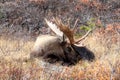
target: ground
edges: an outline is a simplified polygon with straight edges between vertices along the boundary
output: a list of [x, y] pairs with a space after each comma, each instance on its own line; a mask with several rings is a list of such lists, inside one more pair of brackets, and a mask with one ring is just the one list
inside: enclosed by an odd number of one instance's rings
[[114, 31], [119, 29], [118, 28], [114, 28], [116, 29], [107, 30], [101, 29], [96, 30], [91, 34], [84, 40], [80, 43], [84, 46], [85, 46], [93, 52], [94, 52], [95, 58], [96, 59], [92, 62], [91, 62], [84, 60], [78, 61], [80, 62], [75, 65], [71, 66], [63, 66], [59, 64], [52, 64], [44, 62], [38, 59], [30, 60], [29, 59], [29, 54], [34, 43], [34, 41], [33, 40], [29, 40], [13, 38], [12, 37], [10, 38], [3, 36], [0, 37], [0, 79], [6, 79], [4, 80], [10, 79], [19, 80], [17, 79], [38, 80], [61, 80], [59, 79], [68, 80], [72, 79], [77, 80], [85, 80], [89, 79], [101, 80], [111, 80], [109, 79], [115, 80], [119, 80], [120, 72], [120, 41], [120, 34], [118, 31]]
[[[87, 0], [81, 0], [80, 2], [76, 2], [80, 0], [65, 0], [67, 1], [59, 0], [58, 0], [58, 2], [55, 0], [48, 1], [50, 0], [4, 0], [0, 1], [0, 80], [120, 80], [119, 75], [120, 77], [120, 25], [119, 21], [120, 15], [120, 11], [119, 7], [120, 1], [118, 0], [93, 0], [95, 1]], [[48, 18], [51, 19], [51, 17], [56, 17], [56, 16], [61, 19], [66, 23], [70, 23], [70, 26], [73, 26], [76, 19], [80, 19], [79, 20], [77, 24], [79, 30], [79, 26], [86, 24], [91, 18], [98, 20], [88, 25], [88, 26], [92, 25], [96, 27], [95, 28], [86, 38], [82, 40], [79, 44], [86, 47], [93, 52], [95, 56], [95, 60], [91, 62], [86, 60], [80, 60], [76, 65], [68, 66], [63, 66], [59, 64], [51, 64], [43, 61], [39, 59], [30, 60], [29, 58], [31, 50], [38, 35], [39, 34], [46, 34], [47, 31], [45, 21], [44, 23], [44, 18]], [[80, 29], [77, 34], [83, 33]], [[36, 1], [40, 1], [39, 3]], [[54, 6], [50, 6], [54, 4]], [[77, 36], [77, 38], [79, 37], [81, 36]]]

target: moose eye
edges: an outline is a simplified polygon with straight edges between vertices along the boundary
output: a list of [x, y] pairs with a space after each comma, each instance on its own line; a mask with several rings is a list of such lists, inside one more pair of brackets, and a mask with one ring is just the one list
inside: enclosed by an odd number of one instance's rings
[[71, 52], [72, 51], [71, 47], [67, 47], [68, 52]]

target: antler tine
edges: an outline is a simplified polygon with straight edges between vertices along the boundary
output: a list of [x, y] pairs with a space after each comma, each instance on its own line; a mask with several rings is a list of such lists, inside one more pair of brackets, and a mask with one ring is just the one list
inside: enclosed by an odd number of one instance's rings
[[77, 26], [76, 25], [79, 20], [80, 19], [76, 19], [75, 23], [73, 27], [73, 30], [74, 32]]
[[63, 32], [61, 31], [59, 30], [61, 29], [58, 29], [57, 25], [49, 21], [45, 18], [45, 20], [50, 29], [57, 35], [61, 37], [63, 36]]
[[75, 43], [78, 43], [87, 37], [90, 33], [91, 31], [92, 33], [93, 29], [90, 29], [85, 35], [75, 41]]
[[54, 18], [54, 20], [57, 26], [60, 27], [64, 26], [61, 20], [57, 18]]
[[68, 38], [70, 42], [70, 44], [74, 44], [75, 43], [73, 33], [74, 35], [74, 31], [70, 29], [67, 25], [64, 25], [60, 19], [56, 18], [54, 18], [56, 24], [60, 29]]

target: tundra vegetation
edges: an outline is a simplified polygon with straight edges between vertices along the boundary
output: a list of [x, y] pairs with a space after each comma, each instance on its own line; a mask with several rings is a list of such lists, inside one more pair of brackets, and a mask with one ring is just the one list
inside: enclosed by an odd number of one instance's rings
[[[120, 25], [119, 21], [120, 15], [120, 6], [119, 8], [120, 1], [118, 0], [63, 0], [10, 0], [3, 0], [1, 1], [0, 2], [0, 80], [120, 80], [119, 75], [120, 77]], [[78, 39], [85, 34], [90, 30], [92, 30], [87, 37], [83, 38], [80, 42], [79, 46], [83, 46], [93, 52], [95, 56], [95, 60], [91, 62], [85, 59], [79, 60], [75, 65], [67, 66], [62, 66], [61, 64], [57, 63], [53, 64], [46, 62], [43, 61], [37, 58], [33, 60], [29, 60], [29, 55], [31, 52], [33, 48], [34, 43], [39, 33], [40, 34], [48, 34], [49, 32], [47, 25], [44, 20], [45, 17], [51, 19], [51, 16], [58, 17], [62, 19], [63, 23], [68, 24], [69, 22], [70, 27], [77, 26], [75, 37], [77, 39]], [[83, 56], [87, 54], [82, 54]]]

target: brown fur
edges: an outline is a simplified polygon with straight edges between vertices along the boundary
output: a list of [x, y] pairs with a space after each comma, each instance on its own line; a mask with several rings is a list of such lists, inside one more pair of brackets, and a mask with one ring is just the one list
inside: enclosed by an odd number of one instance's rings
[[[55, 21], [56, 25], [46, 19], [45, 20], [48, 25], [53, 31], [54, 32], [58, 35], [60, 36], [60, 37], [48, 35], [43, 35], [38, 37], [36, 41], [32, 51], [30, 55], [32, 57], [30, 58], [37, 57], [41, 57], [45, 60], [52, 63], [59, 60], [65, 62], [72, 64], [74, 64], [78, 62], [81, 58], [84, 59], [88, 59], [90, 60], [94, 58], [94, 54], [93, 56], [92, 53], [92, 52], [87, 49], [88, 48], [76, 46], [75, 44], [76, 40], [75, 42], [73, 34], [74, 33], [74, 29], [71, 29], [62, 23], [61, 20], [60, 20], [56, 18]], [[66, 42], [65, 43], [65, 39], [61, 40], [62, 37], [64, 38], [64, 36], [65, 35], [69, 40], [70, 43]], [[63, 35], [62, 34], [62, 32], [61, 34], [62, 31], [64, 35]], [[92, 55], [88, 56], [90, 54]], [[83, 55], [84, 54], [86, 55]]]
[[56, 37], [58, 36], [45, 35], [41, 35], [43, 36], [39, 36], [36, 41], [33, 47], [33, 49], [30, 55], [32, 57], [30, 58], [37, 57], [41, 57], [49, 62], [53, 62], [57, 60], [63, 61], [65, 62], [69, 62], [72, 61], [73, 63], [76, 56], [76, 53], [75, 52], [71, 46], [70, 44], [64, 43], [61, 42], [60, 38]]

